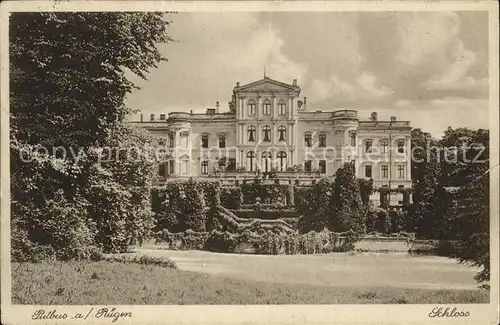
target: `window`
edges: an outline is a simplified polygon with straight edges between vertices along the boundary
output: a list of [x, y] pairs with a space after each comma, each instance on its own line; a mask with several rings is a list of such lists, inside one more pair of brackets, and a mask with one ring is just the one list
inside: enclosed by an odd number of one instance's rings
[[404, 178], [405, 176], [405, 166], [403, 165], [398, 165], [397, 168], [398, 174], [398, 178]]
[[189, 160], [188, 157], [182, 157], [181, 160], [181, 174], [184, 175], [188, 175]]
[[165, 146], [166, 144], [166, 143], [165, 139], [161, 138], [157, 140], [159, 141], [158, 142], [159, 146]]
[[306, 172], [310, 172], [312, 171], [312, 167], [311, 160], [306, 160], [304, 163], [304, 169]]
[[324, 133], [320, 133], [319, 136], [319, 147], [326, 147], [326, 134]]
[[398, 185], [399, 190], [400, 189], [403, 189], [404, 187], [404, 185]]
[[175, 163], [174, 161], [170, 161], [169, 168], [170, 166], [170, 172], [168, 173], [173, 174], [174, 174], [175, 170]]
[[219, 148], [225, 148], [226, 146], [226, 135], [224, 134], [220, 134], [219, 137]]
[[287, 167], [287, 156], [286, 152], [281, 151], [279, 152], [278, 152], [277, 156], [279, 163], [280, 171], [285, 171]]
[[285, 141], [285, 136], [286, 130], [285, 126], [280, 126], [278, 127], [279, 141]]
[[181, 133], [180, 137], [181, 145], [182, 148], [188, 148], [188, 140], [189, 134], [187, 133]]
[[249, 171], [254, 171], [255, 169], [255, 157], [256, 157], [254, 152], [252, 151], [251, 151], [246, 154], [247, 160], [247, 166]]
[[207, 133], [203, 133], [205, 134], [202, 134], [202, 148], [208, 148], [209, 142], [209, 135]]
[[203, 162], [202, 160], [201, 167], [201, 174], [203, 175], [207, 175], [208, 173], [208, 162], [209, 161], [205, 160]]
[[355, 147], [356, 145], [356, 132], [350, 132], [350, 136], [351, 146]]
[[281, 115], [285, 115], [286, 113], [286, 105], [284, 100], [281, 100], [278, 104], [278, 114]]
[[404, 153], [405, 140], [398, 140], [397, 145], [398, 143], [398, 153]]
[[256, 105], [254, 101], [252, 100], [250, 100], [247, 105], [248, 113], [248, 115], [255, 115], [255, 109]]
[[150, 120], [153, 121], [155, 116], [155, 114], [150, 114]]
[[382, 185], [382, 188], [388, 188], [388, 185]]
[[253, 142], [255, 141], [256, 127], [254, 126], [249, 126], [248, 129], [248, 140], [249, 142]]
[[161, 163], [160, 165], [159, 163], [158, 173], [160, 177], [165, 178], [166, 176], [166, 171], [167, 167], [165, 163]]
[[326, 172], [326, 160], [320, 160], [319, 163], [319, 167], [320, 173], [325, 174]]
[[382, 171], [382, 178], [388, 178], [388, 165], [382, 165], [381, 169]]
[[365, 152], [370, 153], [372, 150], [372, 140], [366, 140], [365, 143]]
[[370, 165], [366, 165], [365, 168], [365, 177], [370, 177], [371, 179], [372, 175], [372, 166]]
[[236, 159], [232, 158], [231, 157], [228, 161], [228, 163], [226, 169], [227, 172], [235, 172], [236, 170]]
[[272, 157], [271, 153], [266, 151], [267, 152], [263, 152], [261, 156], [261, 167], [263, 172], [268, 172], [272, 169], [271, 162]]
[[166, 115], [164, 114], [160, 114], [160, 120], [166, 120]]
[[312, 137], [311, 133], [307, 133], [304, 135], [305, 147], [311, 147], [312, 143]]
[[270, 137], [271, 129], [269, 125], [268, 127], [267, 125], [263, 127], [263, 141], [268, 142], [272, 141], [270, 139]]
[[270, 101], [266, 99], [263, 104], [263, 115], [270, 115], [271, 113], [271, 105]]
[[171, 148], [175, 147], [175, 138], [173, 134], [170, 134], [169, 137], [169, 145]]
[[221, 157], [218, 161], [219, 170], [220, 169], [225, 169], [226, 165], [226, 159], [225, 157]]
[[382, 154], [383, 153], [387, 153], [388, 145], [388, 141], [386, 140], [381, 140], [380, 144], [381, 143]]

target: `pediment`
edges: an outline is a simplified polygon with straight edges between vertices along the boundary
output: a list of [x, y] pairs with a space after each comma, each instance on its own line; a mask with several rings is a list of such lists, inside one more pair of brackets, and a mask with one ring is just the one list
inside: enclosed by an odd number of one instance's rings
[[247, 92], [271, 92], [294, 91], [300, 91], [300, 87], [283, 83], [266, 77], [266, 78], [238, 87], [237, 87], [236, 91]]

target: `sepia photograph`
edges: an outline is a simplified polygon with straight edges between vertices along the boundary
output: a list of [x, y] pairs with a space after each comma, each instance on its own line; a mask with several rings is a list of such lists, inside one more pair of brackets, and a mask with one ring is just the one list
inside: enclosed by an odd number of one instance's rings
[[498, 155], [498, 4], [489, 1], [463, 2], [464, 7], [438, 2], [429, 7], [417, 2], [362, 5], [351, 2], [248, 2], [248, 6], [231, 2], [103, 2], [83, 1], [16, 3], [8, 1], [2, 5], [1, 219], [2, 243], [2, 316], [7, 324], [68, 323], [258, 324], [262, 323], [333, 324], [341, 321], [355, 323], [390, 323], [390, 314], [419, 324], [440, 322], [493, 324], [498, 321]]

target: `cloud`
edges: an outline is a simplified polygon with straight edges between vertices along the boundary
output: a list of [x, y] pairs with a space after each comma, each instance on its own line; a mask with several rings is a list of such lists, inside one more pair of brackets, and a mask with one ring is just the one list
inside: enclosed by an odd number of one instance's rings
[[378, 79], [374, 76], [365, 72], [357, 79], [358, 83], [367, 93], [371, 97], [375, 97], [375, 98], [388, 96], [389, 95], [393, 94], [393, 91], [384, 86], [377, 87]]
[[[476, 12], [441, 12], [317, 12], [313, 13], [279, 12], [214, 12], [180, 13], [172, 17], [171, 36], [180, 42], [159, 46], [160, 50], [170, 60], [151, 72], [148, 81], [138, 81], [143, 90], [130, 94], [128, 104], [145, 112], [166, 112], [187, 110], [202, 111], [220, 101], [222, 110], [226, 109], [233, 88], [238, 81], [244, 84], [262, 78], [265, 66], [269, 77], [288, 83], [297, 78], [303, 96], [308, 96], [309, 109], [325, 109], [352, 108], [368, 112], [377, 110], [390, 116], [411, 120], [413, 125], [426, 127], [427, 122], [431, 132], [440, 132], [449, 125], [487, 126], [487, 115], [476, 112], [487, 112], [488, 84], [488, 24], [479, 22], [488, 18], [487, 14]], [[432, 113], [432, 125], [428, 122]]]
[[[234, 59], [232, 67], [234, 69], [242, 74], [252, 74], [254, 77], [256, 72], [263, 73], [265, 68], [268, 77], [280, 80], [288, 83], [292, 83], [293, 79], [302, 79], [307, 71], [304, 65], [292, 61], [288, 56], [284, 54], [283, 50], [285, 42], [277, 33], [270, 23], [266, 27], [262, 27], [255, 30], [250, 36], [245, 44], [240, 48], [232, 48], [237, 53], [231, 53]], [[225, 49], [230, 51], [231, 49]]]

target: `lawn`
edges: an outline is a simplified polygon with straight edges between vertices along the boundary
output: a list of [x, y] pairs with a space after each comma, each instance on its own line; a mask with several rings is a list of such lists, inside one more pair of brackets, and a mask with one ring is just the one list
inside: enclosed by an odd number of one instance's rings
[[298, 283], [286, 283], [239, 279], [222, 276], [153, 265], [104, 261], [97, 262], [82, 262], [28, 263], [12, 263], [13, 278], [12, 283], [12, 299], [14, 304], [109, 304], [113, 305], [144, 304], [341, 304], [430, 303], [434, 304], [467, 303], [488, 303], [488, 292], [478, 290], [414, 289], [391, 287], [335, 287], [331, 285], [318, 285]]

